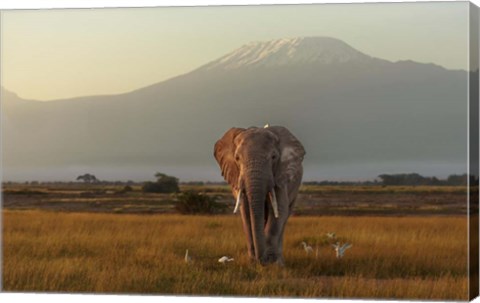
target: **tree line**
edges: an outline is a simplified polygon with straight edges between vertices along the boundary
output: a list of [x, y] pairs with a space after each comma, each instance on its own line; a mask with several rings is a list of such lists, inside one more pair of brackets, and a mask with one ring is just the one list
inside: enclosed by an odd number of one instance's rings
[[[411, 186], [420, 185], [453, 186], [457, 186], [462, 185], [467, 186], [469, 178], [467, 174], [457, 175], [450, 175], [445, 179], [439, 179], [436, 177], [424, 177], [419, 174], [415, 173], [411, 173], [409, 174], [385, 174], [379, 175], [383, 185], [406, 185]], [[471, 182], [475, 182], [476, 179], [473, 176]]]
[[[321, 181], [304, 181], [303, 185], [318, 185], [341, 186], [360, 186], [381, 185], [385, 186], [392, 185], [415, 186], [425, 185], [442, 186], [466, 186], [470, 178], [470, 184], [478, 184], [478, 177], [472, 176], [469, 177], [467, 174], [451, 174], [445, 179], [440, 179], [436, 177], [426, 177], [416, 173], [405, 173], [403, 174], [381, 174], [375, 180], [357, 181], [331, 181], [327, 180]], [[107, 181], [97, 179], [95, 175], [89, 173], [76, 177], [76, 182], [80, 181], [88, 184], [111, 185], [127, 185], [131, 186], [136, 185], [142, 186], [142, 190], [146, 192], [179, 192], [179, 185], [205, 186], [212, 185], [226, 185], [226, 182], [196, 181], [180, 182], [178, 178], [161, 173], [155, 173], [156, 181], [153, 182], [149, 181], [145, 182], [128, 180], [129, 181]], [[58, 181], [54, 182], [26, 181], [22, 183], [34, 185], [45, 184], [71, 184], [75, 181], [65, 182]], [[19, 182], [10, 182], [8, 181], [3, 184], [13, 184]]]
[[[419, 186], [423, 185], [440, 186], [466, 186], [470, 177], [466, 174], [459, 175], [455, 174], [450, 175], [445, 179], [440, 179], [436, 177], [426, 177], [416, 173], [404, 173], [402, 174], [380, 174], [375, 180], [363, 181], [307, 181], [302, 183], [306, 185], [331, 185], [335, 186], [346, 185], [350, 186], [361, 185], [380, 185], [387, 186], [391, 185], [410, 186]], [[472, 176], [470, 179], [471, 184], [478, 183], [478, 178]]]

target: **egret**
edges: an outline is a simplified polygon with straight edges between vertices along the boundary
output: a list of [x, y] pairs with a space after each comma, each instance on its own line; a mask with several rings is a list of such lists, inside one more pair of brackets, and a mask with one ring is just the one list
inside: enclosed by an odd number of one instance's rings
[[192, 260], [193, 259], [189, 256], [189, 252], [187, 248], [186, 252], [185, 257], [184, 259], [186, 263], [190, 263]]
[[327, 234], [326, 232], [327, 237], [331, 239], [336, 238], [336, 234], [332, 232], [328, 232]]
[[264, 128], [268, 128], [269, 126], [268, 122], [264, 127]]
[[342, 258], [346, 250], [347, 249], [351, 247], [352, 247], [352, 245], [348, 243], [346, 243], [343, 245], [341, 247], [339, 242], [335, 243], [337, 244], [332, 244], [336, 253], [336, 257], [338, 258]]
[[217, 261], [220, 263], [225, 264], [227, 262], [231, 262], [235, 260], [232, 258], [226, 257], [228, 256], [224, 256], [222, 257]]
[[303, 245], [303, 247], [307, 254], [311, 253], [313, 252], [313, 248], [307, 244], [307, 243], [303, 241], [301, 244]]

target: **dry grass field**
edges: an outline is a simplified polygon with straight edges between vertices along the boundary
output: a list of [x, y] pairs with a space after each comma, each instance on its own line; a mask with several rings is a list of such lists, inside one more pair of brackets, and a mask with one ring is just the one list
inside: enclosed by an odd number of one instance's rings
[[[3, 291], [23, 291], [112, 293], [184, 294], [237, 296], [370, 298], [467, 300], [467, 224], [465, 216], [417, 216], [413, 217], [371, 216], [293, 216], [287, 224], [284, 253], [286, 261], [285, 269], [274, 266], [263, 267], [249, 262], [239, 216], [230, 215], [214, 216], [187, 216], [171, 214], [117, 214], [3, 209]], [[342, 259], [336, 259], [325, 232], [336, 232], [339, 239], [353, 244]], [[300, 244], [303, 240], [318, 249], [318, 257], [313, 254], [307, 256]], [[223, 265], [216, 261], [223, 255], [232, 256], [236, 261]], [[184, 263], [185, 249], [189, 249], [194, 262]]]

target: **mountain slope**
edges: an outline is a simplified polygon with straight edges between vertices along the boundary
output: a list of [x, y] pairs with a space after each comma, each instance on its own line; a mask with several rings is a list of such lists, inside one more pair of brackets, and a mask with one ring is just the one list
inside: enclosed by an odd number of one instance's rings
[[[404, 61], [395, 63], [370, 57], [357, 51], [341, 41], [330, 38], [299, 38], [248, 44], [187, 74], [125, 94], [109, 96], [96, 96], [48, 102], [20, 101], [7, 94], [4, 99], [4, 150], [4, 166], [8, 172], [27, 171], [31, 167], [118, 167], [125, 165], [145, 167], [146, 176], [165, 167], [186, 167], [205, 166], [209, 172], [185, 170], [180, 177], [220, 179], [212, 153], [214, 142], [230, 127], [260, 126], [267, 123], [287, 126], [301, 139], [307, 150], [305, 170], [308, 178], [329, 178], [322, 169], [326, 166], [392, 163], [453, 163], [460, 170], [466, 153], [467, 73], [463, 71], [451, 71], [435, 65]], [[374, 170], [384, 173], [392, 165], [387, 165]], [[395, 169], [404, 170], [402, 164], [398, 164]]]

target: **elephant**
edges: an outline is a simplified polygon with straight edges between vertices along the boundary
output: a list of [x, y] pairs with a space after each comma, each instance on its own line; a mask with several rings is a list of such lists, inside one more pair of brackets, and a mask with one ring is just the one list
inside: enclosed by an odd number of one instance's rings
[[281, 126], [267, 126], [263, 128], [252, 127], [248, 128], [231, 128], [216, 143], [214, 147], [214, 156], [220, 167], [222, 175], [229, 185], [236, 200], [234, 214], [240, 209], [244, 232], [246, 236], [248, 252], [250, 259], [263, 265], [274, 263], [284, 266], [283, 249], [283, 236], [286, 223], [292, 211], [301, 183], [303, 175], [303, 169], [302, 162], [305, 155], [305, 149], [298, 139], [286, 128]]

